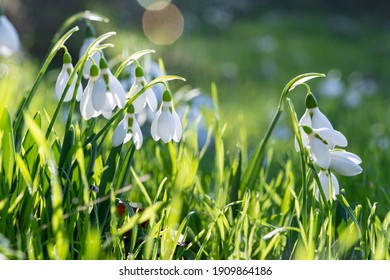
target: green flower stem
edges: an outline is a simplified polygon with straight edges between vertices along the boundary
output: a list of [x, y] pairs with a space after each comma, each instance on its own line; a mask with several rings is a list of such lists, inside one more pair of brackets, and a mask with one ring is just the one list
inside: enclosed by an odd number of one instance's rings
[[125, 68], [132, 64], [133, 62], [138, 64], [137, 58], [138, 59], [143, 56], [150, 53], [154, 53], [156, 51], [152, 49], [146, 49], [144, 50], [139, 51], [135, 53], [134, 53], [122, 61], [122, 62], [118, 67], [114, 75], [115, 77], [119, 77], [119, 76]]
[[106, 17], [98, 13], [90, 11], [85, 11], [74, 14], [67, 19], [64, 22], [60, 27], [54, 36], [51, 42], [51, 46], [54, 46], [55, 44], [64, 32], [69, 29], [72, 25], [78, 21], [83, 19], [93, 21], [103, 22], [108, 23], [109, 19]]
[[[292, 119], [294, 132], [297, 142], [299, 146], [300, 154], [301, 167], [302, 187], [302, 196], [303, 194], [302, 209], [303, 207], [302, 214], [303, 226], [306, 232], [307, 228], [307, 189], [306, 164], [306, 160], [305, 149], [303, 146], [302, 139], [296, 114], [293, 104], [290, 98], [286, 98], [287, 103], [288, 102], [290, 114]], [[310, 92], [310, 89], [305, 83], [302, 85], [306, 85], [308, 89], [308, 92]]]
[[14, 132], [19, 130], [23, 120], [23, 112], [29, 105], [38, 88], [39, 85], [43, 77], [46, 72], [49, 65], [56, 54], [63, 46], [69, 37], [75, 32], [80, 29], [76, 26], [70, 30], [64, 35], [60, 38], [51, 50], [37, 76], [35, 81], [31, 89], [26, 96], [23, 101], [17, 112], [17, 117], [14, 124]]
[[289, 92], [297, 86], [304, 83], [309, 80], [318, 77], [325, 77], [325, 75], [320, 73], [307, 73], [298, 76], [292, 79], [285, 87], [282, 92], [279, 102], [277, 110], [265, 134], [250, 160], [248, 165], [245, 171], [240, 185], [242, 189], [247, 188], [252, 189], [258, 177], [263, 159], [265, 148], [274, 129], [283, 111], [283, 104], [286, 99]]

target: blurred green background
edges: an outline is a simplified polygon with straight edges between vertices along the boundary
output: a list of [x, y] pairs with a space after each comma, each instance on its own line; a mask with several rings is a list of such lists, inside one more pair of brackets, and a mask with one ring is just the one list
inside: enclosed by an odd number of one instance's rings
[[[215, 82], [219, 93], [222, 124], [227, 124], [225, 138], [228, 151], [234, 151], [236, 145], [247, 141], [249, 152], [261, 139], [276, 108], [280, 93], [287, 82], [297, 75], [308, 72], [321, 72], [328, 75], [327, 79], [311, 81], [310, 85], [319, 102], [319, 106], [332, 122], [349, 140], [348, 150], [362, 157], [364, 174], [351, 178], [339, 178], [341, 185], [346, 188], [353, 201], [362, 203], [361, 199], [365, 196], [382, 204], [383, 213], [387, 212], [390, 201], [389, 189], [390, 175], [389, 131], [390, 49], [390, 3], [386, 1], [320, 1], [220, 0], [172, 1], [161, 11], [151, 11], [140, 5], [153, 1], [141, 0], [81, 1], [3, 0], [6, 13], [20, 33], [25, 56], [32, 65], [37, 67], [47, 51], [51, 39], [62, 22], [72, 14], [86, 9], [96, 11], [110, 18], [110, 24], [94, 24], [98, 32], [116, 31], [115, 48], [107, 56], [149, 48], [156, 49], [155, 59], [163, 58], [167, 72], [185, 77], [189, 85], [209, 95], [211, 83]], [[275, 153], [282, 164], [284, 158], [294, 155], [292, 127], [289, 115], [285, 114], [273, 135]], [[304, 110], [304, 89], [296, 89], [291, 96], [300, 117]], [[76, 57], [82, 40], [82, 31], [70, 40], [69, 51]], [[53, 68], [50, 82], [54, 82], [62, 59], [58, 56]], [[168, 44], [158, 43], [158, 39], [172, 37], [176, 40]], [[158, 28], [167, 25], [167, 30]], [[27, 82], [33, 77], [26, 77]]]

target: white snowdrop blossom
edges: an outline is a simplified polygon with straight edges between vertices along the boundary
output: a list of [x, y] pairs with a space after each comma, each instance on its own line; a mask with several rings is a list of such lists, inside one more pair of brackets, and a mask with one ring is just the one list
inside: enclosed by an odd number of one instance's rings
[[136, 149], [138, 150], [141, 148], [143, 141], [143, 136], [139, 125], [135, 117], [134, 112], [134, 106], [130, 105], [124, 118], [118, 125], [115, 129], [112, 138], [112, 144], [114, 148], [122, 144], [126, 143], [132, 139]]
[[[320, 111], [318, 107], [317, 102], [313, 94], [309, 93], [306, 97], [306, 110], [304, 114], [299, 121], [301, 135], [302, 141], [303, 146], [305, 146], [308, 140], [308, 136], [302, 129], [303, 125], [316, 129], [323, 128], [327, 128], [333, 131], [333, 126], [325, 115]], [[295, 147], [297, 151], [300, 151], [299, 147], [296, 137], [295, 139]]]
[[[331, 191], [332, 199], [335, 200], [336, 199], [336, 195], [340, 193], [339, 183], [335, 175], [332, 173], [325, 170], [321, 170], [318, 175], [318, 176], [320, 180], [323, 191], [327, 201], [331, 200], [330, 199], [330, 193]], [[319, 200], [320, 194], [320, 192], [318, 184], [316, 184], [316, 199]], [[330, 179], [329, 177], [330, 174]]]
[[[68, 51], [67, 53], [67, 50], [64, 54], [63, 59], [63, 66], [61, 71], [56, 81], [55, 88], [55, 93], [58, 100], [60, 100], [68, 82], [71, 75], [74, 69], [72, 63], [72, 59]], [[68, 102], [72, 99], [78, 77], [78, 76], [76, 73], [68, 89], [63, 101]], [[76, 95], [76, 100], [79, 101], [83, 92], [81, 83], [78, 87]]]
[[151, 134], [154, 140], [157, 141], [160, 139], [165, 143], [167, 143], [172, 140], [176, 142], [180, 142], [182, 135], [182, 127], [180, 119], [173, 106], [171, 93], [167, 90], [163, 93], [162, 102], [160, 108], [156, 114], [155, 118], [152, 123], [151, 128]]
[[7, 57], [19, 51], [20, 47], [20, 41], [19, 36], [14, 26], [13, 25], [3, 13], [1, 6], [0, 8], [0, 56], [4, 56]]
[[[149, 88], [135, 99], [132, 104], [134, 105], [135, 111], [136, 114], [140, 113], [145, 107], [147, 103], [152, 112], [156, 111], [157, 107], [157, 99], [155, 94], [151, 88]], [[146, 82], [143, 69], [139, 66], [137, 66], [135, 72], [136, 76], [135, 81], [133, 87], [137, 87], [138, 91], [134, 91], [133, 96], [146, 85]]]
[[[89, 120], [89, 119], [98, 117], [102, 112], [95, 109], [93, 105], [93, 95], [101, 96], [103, 98], [105, 97], [105, 93], [106, 87], [103, 79], [99, 77], [99, 69], [96, 64], [92, 64], [90, 71], [90, 77], [86, 87], [82, 95], [80, 103], [80, 110], [81, 114], [85, 120]], [[111, 115], [111, 111], [105, 111], [104, 114], [108, 119]]]
[[320, 167], [324, 169], [328, 169], [331, 163], [331, 159], [330, 150], [337, 146], [342, 147], [346, 147], [348, 143], [344, 135], [338, 131], [332, 129], [324, 128], [315, 129], [308, 126], [303, 125], [302, 128], [304, 132], [307, 136], [306, 143], [304, 141], [303, 145], [309, 147], [310, 155], [316, 164]]
[[98, 82], [100, 83], [102, 79], [105, 86], [104, 92], [99, 90], [94, 94], [92, 96], [92, 104], [95, 110], [101, 111], [106, 118], [111, 117], [111, 112], [117, 105], [120, 109], [124, 107], [126, 100], [126, 94], [122, 86], [115, 76], [111, 72], [108, 67], [106, 60], [102, 57], [100, 60], [100, 74]]
[[[85, 54], [89, 46], [95, 41], [96, 37], [96, 33], [93, 27], [90, 23], [88, 23], [86, 29], [85, 33], [85, 37], [79, 52], [79, 59], [81, 59]], [[83, 75], [84, 79], [89, 79], [90, 75], [90, 69], [93, 63], [92, 62], [91, 58], [88, 58], [85, 63], [83, 70]], [[99, 52], [95, 52], [92, 56], [93, 62], [98, 63], [101, 57], [101, 55]]]

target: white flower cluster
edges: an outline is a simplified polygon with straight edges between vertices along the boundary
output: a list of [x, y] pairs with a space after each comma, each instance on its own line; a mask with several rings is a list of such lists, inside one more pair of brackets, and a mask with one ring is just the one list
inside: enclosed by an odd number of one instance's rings
[[[137, 114], [143, 113], [147, 105], [153, 113], [156, 111], [158, 104], [157, 98], [152, 88], [144, 88], [147, 84], [142, 67], [136, 61], [135, 75], [136, 77], [128, 95], [119, 80], [112, 74], [104, 57], [103, 53], [96, 52], [86, 60], [82, 74], [83, 77], [88, 80], [87, 84], [84, 91], [80, 83], [75, 93], [78, 77], [76, 73], [63, 99], [64, 102], [71, 101], [74, 93], [76, 100], [80, 102], [80, 113], [85, 120], [89, 120], [97, 117], [101, 115], [107, 119], [111, 119], [113, 111], [117, 108], [121, 109], [126, 107], [126, 112], [125, 116], [115, 129], [112, 140], [112, 145], [115, 147], [132, 140], [137, 150], [141, 148], [143, 141], [142, 132], [135, 116]], [[180, 120], [173, 106], [171, 93], [167, 89], [163, 95], [162, 103], [159, 110], [155, 115], [151, 130], [152, 137], [157, 141], [160, 139], [166, 143], [172, 140], [179, 142], [182, 135], [182, 128]], [[56, 97], [60, 100], [64, 92], [74, 69], [70, 54], [65, 50], [62, 69], [57, 79], [55, 89]], [[80, 60], [84, 55], [88, 48], [96, 38], [93, 36], [89, 25], [86, 36], [80, 51]], [[131, 104], [127, 99], [127, 97], [133, 100]]]
[[[319, 110], [316, 99], [311, 92], [306, 97], [306, 110], [299, 122], [300, 131], [303, 147], [308, 148], [310, 156], [315, 163], [319, 166], [321, 170], [318, 175], [325, 195], [328, 201], [331, 196], [334, 200], [339, 192], [339, 184], [337, 179], [333, 172], [345, 176], [354, 176], [362, 172], [361, 163], [361, 159], [356, 155], [336, 147], [346, 147], [348, 142], [345, 136], [334, 128], [326, 116]], [[300, 149], [297, 139], [294, 144], [298, 152]], [[316, 199], [319, 200], [319, 190], [317, 185]]]

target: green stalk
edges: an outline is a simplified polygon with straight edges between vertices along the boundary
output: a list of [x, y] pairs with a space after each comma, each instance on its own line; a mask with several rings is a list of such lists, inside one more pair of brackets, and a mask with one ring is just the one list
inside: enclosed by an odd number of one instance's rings
[[74, 33], [80, 29], [76, 26], [70, 30], [64, 35], [60, 38], [51, 50], [37, 76], [35, 81], [31, 89], [23, 100], [21, 105], [18, 110], [16, 115], [17, 117], [14, 124], [14, 131], [18, 131], [21, 127], [22, 122], [23, 118], [23, 112], [29, 105], [38, 88], [39, 85], [43, 77], [46, 72], [49, 65], [56, 54], [64, 45], [67, 40]]
[[307, 73], [298, 76], [292, 79], [285, 87], [282, 92], [279, 102], [277, 110], [264, 136], [259, 144], [250, 160], [248, 165], [244, 173], [241, 183], [241, 188], [247, 188], [252, 189], [258, 177], [263, 159], [266, 146], [273, 131], [283, 111], [283, 106], [284, 102], [287, 97], [288, 93], [297, 86], [303, 84], [307, 81], [314, 78], [319, 77], [325, 77], [325, 75], [320, 73]]

